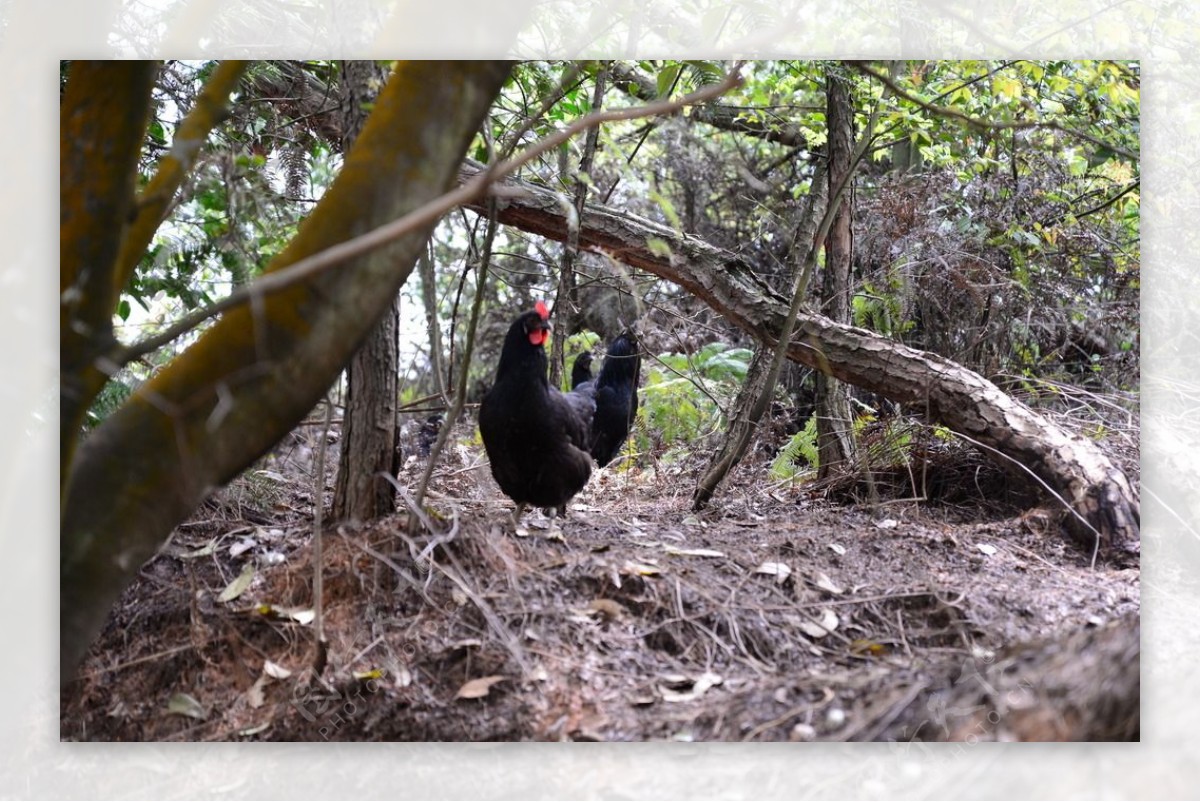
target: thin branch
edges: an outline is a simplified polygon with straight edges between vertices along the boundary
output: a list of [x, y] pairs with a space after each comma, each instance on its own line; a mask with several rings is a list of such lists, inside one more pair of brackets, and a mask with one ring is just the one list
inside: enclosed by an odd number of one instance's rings
[[325, 477], [325, 462], [328, 443], [328, 436], [332, 421], [332, 404], [328, 394], [325, 399], [325, 419], [316, 459], [314, 485], [314, 505], [312, 558], [314, 575], [313, 582], [314, 630], [317, 641], [317, 653], [314, 660], [314, 672], [319, 675], [323, 673], [327, 659], [327, 642], [324, 629], [323, 592], [323, 522]]
[[280, 291], [306, 280], [319, 273], [376, 249], [416, 229], [434, 222], [455, 208], [480, 198], [491, 184], [509, 175], [521, 166], [552, 150], [584, 130], [608, 122], [668, 114], [686, 106], [704, 102], [742, 84], [739, 61], [724, 80], [673, 101], [663, 101], [625, 109], [613, 109], [586, 115], [563, 129], [542, 139], [521, 153], [479, 173], [476, 177], [396, 220], [267, 274], [208, 307], [189, 313], [160, 334], [128, 347], [114, 346], [104, 355], [118, 366], [164, 346], [209, 318], [264, 295]]
[[[452, 404], [444, 419], [437, 438], [430, 451], [413, 505], [416, 510], [421, 510], [433, 471], [465, 404], [469, 372], [468, 367], [473, 351], [478, 322], [481, 316], [485, 285], [492, 253], [492, 247], [498, 226], [496, 215], [496, 198], [488, 200], [488, 221], [477, 269], [476, 289], [463, 350], [462, 368], [459, 372], [458, 380]], [[418, 512], [416, 517], [410, 520], [409, 533], [415, 532], [417, 519], [422, 515]]]
[[170, 152], [159, 162], [156, 173], [136, 201], [136, 217], [123, 236], [114, 274], [116, 292], [124, 289], [156, 231], [168, 213], [168, 207], [187, 174], [195, 164], [211, 130], [228, 115], [228, 98], [237, 86], [247, 67], [245, 61], [224, 61], [218, 65], [197, 97], [193, 108], [177, 126]]

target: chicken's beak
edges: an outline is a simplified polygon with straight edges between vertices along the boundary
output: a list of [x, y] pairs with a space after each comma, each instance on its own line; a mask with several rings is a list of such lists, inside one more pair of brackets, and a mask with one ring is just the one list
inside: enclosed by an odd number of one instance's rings
[[527, 334], [530, 344], [537, 346], [544, 345], [549, 338], [551, 329], [551, 325], [548, 321], [540, 319], [534, 322], [534, 327], [527, 330]]

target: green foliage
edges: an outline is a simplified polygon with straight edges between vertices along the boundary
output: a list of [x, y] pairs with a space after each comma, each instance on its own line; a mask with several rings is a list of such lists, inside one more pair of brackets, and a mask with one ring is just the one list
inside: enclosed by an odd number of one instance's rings
[[815, 414], [808, 419], [804, 428], [794, 434], [780, 450], [770, 467], [769, 473], [772, 478], [779, 481], [794, 481], [815, 472], [819, 466], [819, 457], [817, 441], [817, 420]]
[[897, 337], [911, 330], [915, 325], [913, 321], [906, 317], [906, 289], [899, 269], [893, 267], [887, 271], [882, 282], [877, 283], [867, 279], [863, 279], [860, 291], [856, 292], [851, 301], [852, 322], [856, 326], [867, 328], [888, 337]]
[[676, 449], [692, 445], [699, 439], [722, 428], [722, 408], [733, 399], [746, 376], [752, 355], [749, 349], [732, 347], [725, 343], [715, 342], [704, 346], [692, 355], [673, 353], [660, 355], [657, 363], [643, 368], [645, 383], [640, 391], [639, 432], [650, 432], [640, 436], [639, 450], [645, 450], [650, 444], [648, 437], [653, 436], [656, 445], [670, 456]]
[[106, 383], [88, 409], [84, 421], [84, 425], [87, 430], [93, 429], [118, 408], [131, 396], [136, 386], [133, 378], [119, 375]]
[[857, 441], [863, 451], [862, 462], [870, 469], [893, 468], [910, 464], [914, 436], [922, 425], [908, 418], [898, 416], [887, 418], [878, 425], [874, 415], [857, 415], [852, 427]]

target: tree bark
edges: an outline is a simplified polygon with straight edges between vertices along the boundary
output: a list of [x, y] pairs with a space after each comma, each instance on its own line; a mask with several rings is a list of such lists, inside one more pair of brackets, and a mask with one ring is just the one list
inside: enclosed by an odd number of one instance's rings
[[[397, 296], [393, 296], [392, 303], [347, 366], [347, 392], [333, 505], [333, 517], [338, 520], [369, 521], [395, 511], [395, 487], [380, 474], [394, 475], [399, 466], [399, 434], [397, 421], [398, 383], [397, 371], [399, 318]], [[367, 111], [387, 75], [382, 66], [373, 61], [348, 61], [342, 63], [343, 130], [343, 152], [349, 152], [367, 117]], [[385, 254], [376, 254], [373, 258], [387, 258]]]
[[430, 371], [433, 381], [433, 391], [441, 400], [443, 404], [449, 404], [440, 322], [438, 312], [437, 287], [432, 254], [432, 242], [418, 258], [418, 269], [422, 287], [422, 297], [429, 339], [429, 351]]
[[[825, 260], [820, 298], [822, 311], [835, 323], [846, 324], [850, 323], [850, 274], [852, 254], [852, 183], [840, 198], [835, 198], [837, 190], [848, 177], [852, 169], [853, 137], [853, 108], [847, 84], [834, 69], [826, 70], [828, 138], [827, 147], [828, 168], [826, 176], [829, 196], [837, 205], [831, 227], [825, 241]], [[825, 373], [817, 373], [815, 401], [817, 421], [818, 478], [827, 478], [842, 470], [854, 454], [848, 386]]]
[[[358, 257], [224, 313], [194, 344], [142, 386], [129, 401], [97, 427], [77, 451], [63, 493], [60, 538], [60, 679], [68, 681], [116, 597], [169, 533], [214, 488], [230, 480], [293, 428], [321, 397], [408, 276], [433, 224], [429, 223], [381, 248], [389, 258]], [[511, 68], [507, 62], [405, 62], [394, 72], [336, 180], [287, 247], [267, 268], [271, 273], [418, 209], [451, 187], [465, 150]], [[111, 108], [103, 104], [92, 113], [111, 116]]]
[[[579, 314], [578, 292], [575, 276], [575, 268], [579, 251], [576, 232], [570, 232], [566, 241], [562, 256], [555, 313], [560, 330], [559, 336], [552, 338], [549, 381], [551, 386], [560, 387], [564, 360], [564, 346], [566, 339], [574, 330]], [[588, 129], [586, 134], [577, 172], [574, 176], [574, 194], [573, 203], [577, 216], [582, 214], [586, 206], [589, 189], [592, 185], [591, 174], [599, 136], [599, 126]], [[592, 106], [593, 111], [601, 110], [606, 84], [607, 69], [603, 66], [596, 72]]]
[[[1070, 532], [1089, 543], [1098, 538], [1101, 549], [1137, 550], [1140, 524], [1137, 496], [1126, 477], [1093, 443], [1070, 434], [1006, 394], [985, 378], [942, 356], [909, 348], [862, 329], [836, 323], [820, 315], [803, 313], [788, 347], [788, 358], [898, 402], [922, 404], [929, 417], [979, 445], [990, 456], [1023, 477], [1026, 469], [1062, 498], [1073, 514], [1066, 519]], [[764, 341], [775, 342], [788, 310], [788, 301], [769, 288], [742, 257], [643, 218], [593, 205], [587, 209], [580, 223], [580, 247], [606, 253], [620, 261], [670, 281], [691, 292], [744, 331]], [[561, 242], [568, 230], [556, 194], [526, 182], [507, 181], [498, 192], [500, 222]], [[475, 176], [480, 168], [469, 164], [460, 171], [460, 181]], [[479, 212], [482, 203], [470, 206]]]

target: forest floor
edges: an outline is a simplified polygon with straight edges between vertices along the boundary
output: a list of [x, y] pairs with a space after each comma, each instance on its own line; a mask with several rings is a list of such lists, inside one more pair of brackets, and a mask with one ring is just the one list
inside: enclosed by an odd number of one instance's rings
[[[989, 504], [930, 505], [900, 499], [875, 505], [835, 503], [809, 486], [766, 485], [761, 457], [743, 465], [702, 513], [690, 509], [697, 465], [598, 471], [559, 525], [530, 512], [514, 533], [510, 503], [493, 484], [480, 448], [459, 444], [437, 470], [429, 499], [440, 535], [407, 535], [403, 512], [364, 526], [331, 526], [323, 539], [326, 663], [319, 673], [312, 605], [313, 527], [310, 432], [228, 486], [178, 529], [122, 596], [76, 679], [62, 690], [61, 737], [70, 740], [869, 740], [913, 737], [921, 727], [910, 708], [935, 674], [960, 685], [977, 680], [1015, 644], [1058, 639], [1138, 617], [1138, 565], [1101, 559], [1061, 535], [1051, 514]], [[411, 457], [399, 479], [414, 487], [424, 463]]]

